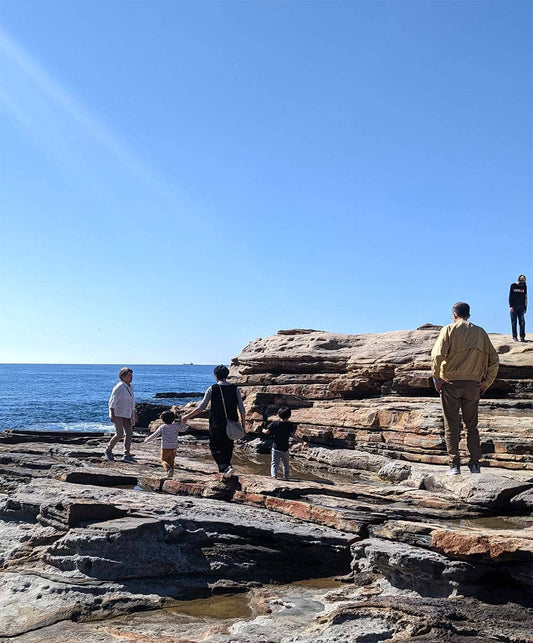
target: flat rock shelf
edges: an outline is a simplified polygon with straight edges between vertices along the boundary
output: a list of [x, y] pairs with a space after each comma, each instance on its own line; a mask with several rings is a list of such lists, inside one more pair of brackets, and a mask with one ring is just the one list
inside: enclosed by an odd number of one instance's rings
[[[4, 432], [0, 437], [0, 638], [22, 642], [107, 641], [116, 640], [275, 643], [393, 641], [530, 641], [533, 628], [533, 544], [530, 393], [524, 383], [531, 379], [531, 351], [528, 344], [507, 347], [503, 337], [494, 341], [502, 357], [499, 396], [485, 400], [480, 426], [485, 454], [481, 475], [447, 477], [438, 402], [427, 385], [428, 353], [437, 331], [433, 328], [371, 336], [342, 336], [312, 331], [289, 331], [251, 344], [233, 362], [230, 377], [242, 387], [249, 420], [247, 436], [235, 446], [235, 476], [225, 479], [217, 473], [209, 455], [205, 417], [193, 420], [179, 447], [174, 480], [163, 479], [157, 443], [144, 444], [141, 432], [134, 437], [136, 465], [102, 459], [107, 437], [99, 434]], [[291, 446], [291, 478], [287, 482], [268, 477], [268, 443], [258, 431], [281, 403], [291, 405], [301, 441]]]

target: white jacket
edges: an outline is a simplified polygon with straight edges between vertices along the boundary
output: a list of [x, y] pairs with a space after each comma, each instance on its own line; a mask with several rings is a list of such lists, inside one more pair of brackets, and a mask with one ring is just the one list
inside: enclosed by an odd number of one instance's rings
[[134, 418], [135, 412], [135, 404], [133, 387], [121, 380], [114, 386], [109, 399], [109, 416], [111, 419], [111, 409], [113, 409], [116, 416], [130, 419]]

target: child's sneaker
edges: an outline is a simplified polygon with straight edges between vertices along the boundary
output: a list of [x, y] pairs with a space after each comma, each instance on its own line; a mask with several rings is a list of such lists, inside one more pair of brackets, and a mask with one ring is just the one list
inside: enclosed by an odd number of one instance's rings
[[112, 452], [108, 449], [107, 448], [104, 452], [104, 457], [109, 461], [114, 461], [114, 456]]
[[122, 459], [123, 462], [134, 463], [136, 463], [137, 462], [135, 458], [130, 454], [125, 454]]
[[169, 468], [167, 471], [166, 479], [173, 479], [174, 475], [174, 470], [173, 468]]
[[230, 465], [230, 466], [226, 468], [226, 469], [223, 473], [223, 477], [226, 478], [228, 478], [232, 476], [235, 472], [234, 468]]

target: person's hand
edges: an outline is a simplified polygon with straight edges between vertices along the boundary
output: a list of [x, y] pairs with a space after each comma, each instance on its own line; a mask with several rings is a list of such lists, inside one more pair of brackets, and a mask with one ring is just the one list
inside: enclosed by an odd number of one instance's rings
[[434, 379], [434, 384], [436, 391], [440, 394], [441, 394], [443, 383], [444, 385], [445, 380], [438, 378], [439, 379]]
[[482, 383], [479, 384], [480, 392], [482, 394], [486, 391], [488, 387], [487, 384], [482, 382]]
[[514, 312], [514, 308], [512, 307], [510, 307], [510, 312]]

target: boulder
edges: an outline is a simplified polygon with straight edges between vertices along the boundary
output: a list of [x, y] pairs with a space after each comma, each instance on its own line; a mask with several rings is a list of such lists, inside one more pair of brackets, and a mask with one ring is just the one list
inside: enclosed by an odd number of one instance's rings
[[135, 409], [137, 416], [137, 427], [142, 428], [148, 428], [151, 422], [159, 418], [160, 414], [166, 411], [171, 410], [171, 406], [167, 405], [152, 404], [150, 403], [143, 402], [135, 404]]

